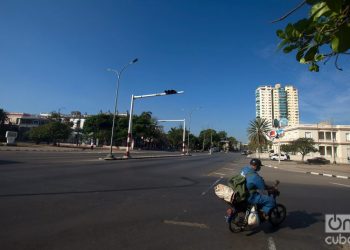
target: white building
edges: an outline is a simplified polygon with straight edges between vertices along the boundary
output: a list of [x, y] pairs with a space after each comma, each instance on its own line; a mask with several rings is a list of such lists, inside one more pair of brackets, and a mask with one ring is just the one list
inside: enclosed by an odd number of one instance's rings
[[256, 92], [256, 117], [259, 117], [267, 120], [270, 124], [271, 126], [273, 123], [273, 109], [272, 105], [273, 105], [272, 99], [273, 101], [272, 94], [272, 87], [270, 86], [262, 86], [258, 88], [257, 88], [255, 94]]
[[295, 125], [299, 124], [299, 105], [298, 90], [292, 86], [290, 85], [289, 85], [285, 87], [286, 94], [287, 94], [286, 98], [287, 102], [287, 114], [288, 124], [292, 126]]
[[[274, 141], [273, 148], [278, 153], [278, 143], [287, 144], [296, 139], [301, 138], [311, 138], [316, 142], [315, 147], [320, 151], [315, 153], [311, 153], [304, 158], [306, 159], [321, 156], [333, 162], [334, 160], [338, 163], [350, 163], [350, 125], [332, 125], [328, 123], [321, 123], [317, 124], [301, 124], [294, 126], [285, 128], [285, 135], [280, 139]], [[298, 156], [295, 160], [300, 160], [302, 156]]]
[[261, 86], [256, 89], [256, 117], [265, 118], [272, 126], [274, 119], [279, 120], [283, 118], [288, 119], [290, 127], [299, 124], [299, 111], [298, 92], [296, 88], [288, 84], [286, 87], [281, 87], [281, 84], [276, 84], [275, 87], [269, 86]]

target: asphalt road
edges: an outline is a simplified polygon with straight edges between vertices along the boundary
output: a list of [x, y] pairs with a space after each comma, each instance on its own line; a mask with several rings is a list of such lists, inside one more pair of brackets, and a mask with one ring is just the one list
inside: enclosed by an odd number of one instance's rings
[[195, 155], [191, 157], [165, 158], [121, 161], [107, 161], [99, 160], [100, 154], [89, 152], [52, 153], [38, 152], [0, 152], [0, 215], [1, 219], [0, 238], [0, 249], [163, 249], [329, 249], [335, 248], [324, 243], [325, 235], [324, 214], [329, 213], [350, 214], [350, 181], [346, 180], [288, 172], [275, 169], [264, 168], [261, 172], [268, 184], [277, 179], [281, 180], [279, 202], [285, 204], [288, 210], [288, 217], [278, 230], [274, 230], [267, 224], [263, 224], [257, 230], [234, 234], [230, 232], [224, 220], [227, 205], [216, 197], [211, 186], [217, 179], [224, 183], [227, 178], [237, 172], [248, 160], [238, 154]]

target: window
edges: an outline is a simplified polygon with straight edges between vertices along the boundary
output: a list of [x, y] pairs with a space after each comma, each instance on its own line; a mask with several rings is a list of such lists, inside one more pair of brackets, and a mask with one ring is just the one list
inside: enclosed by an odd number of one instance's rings
[[335, 140], [337, 139], [336, 133], [337, 134], [336, 132], [332, 132], [332, 139]]
[[319, 152], [321, 156], [324, 156], [325, 154], [325, 147], [323, 146], [319, 146]]
[[327, 146], [326, 151], [327, 151], [327, 155], [330, 155], [331, 157], [332, 153], [332, 147], [331, 146]]
[[346, 133], [346, 141], [350, 141], [350, 133]]
[[320, 140], [324, 140], [324, 132], [318, 132], [318, 135]]
[[331, 140], [331, 132], [326, 132], [326, 140]]
[[305, 138], [312, 138], [312, 133], [310, 132], [305, 132]]

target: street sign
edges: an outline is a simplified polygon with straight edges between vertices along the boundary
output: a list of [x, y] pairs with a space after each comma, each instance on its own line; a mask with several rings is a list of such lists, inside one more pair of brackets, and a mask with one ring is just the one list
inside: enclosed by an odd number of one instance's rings
[[288, 119], [286, 118], [281, 118], [279, 122], [279, 126], [282, 128], [289, 126], [288, 125]]
[[278, 129], [276, 133], [277, 133], [278, 137], [280, 138], [284, 136], [284, 131], [285, 133], [284, 129]]
[[269, 133], [269, 137], [272, 138], [276, 138], [277, 134], [275, 130], [271, 130]]

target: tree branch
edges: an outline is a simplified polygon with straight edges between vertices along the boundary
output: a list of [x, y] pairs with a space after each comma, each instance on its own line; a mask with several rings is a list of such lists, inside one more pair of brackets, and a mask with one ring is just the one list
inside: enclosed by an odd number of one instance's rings
[[281, 21], [285, 19], [290, 15], [299, 9], [304, 5], [306, 4], [306, 0], [303, 1], [297, 6], [293, 9], [283, 16], [271, 22], [271, 23], [275, 23]]
[[335, 62], [335, 66], [338, 70], [343, 71], [343, 69], [338, 66], [338, 60], [339, 54], [337, 54], [336, 57]]

